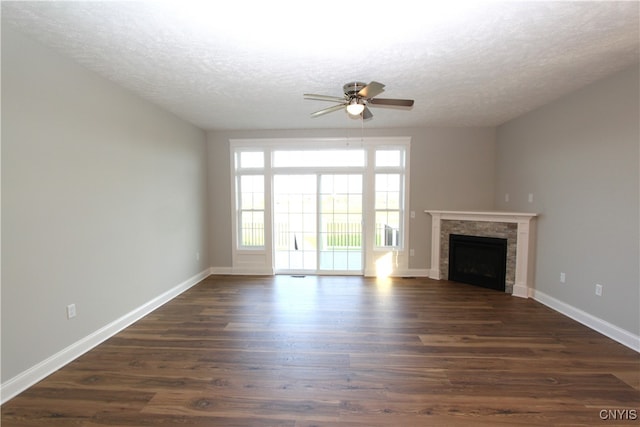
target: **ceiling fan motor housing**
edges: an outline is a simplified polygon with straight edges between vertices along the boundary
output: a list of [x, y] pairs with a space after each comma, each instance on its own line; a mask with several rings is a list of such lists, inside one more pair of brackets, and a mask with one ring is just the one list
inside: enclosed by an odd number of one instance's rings
[[361, 90], [368, 85], [367, 84], [362, 82], [352, 82], [344, 85], [343, 88], [344, 93], [347, 97], [351, 98], [355, 97], [360, 90]]

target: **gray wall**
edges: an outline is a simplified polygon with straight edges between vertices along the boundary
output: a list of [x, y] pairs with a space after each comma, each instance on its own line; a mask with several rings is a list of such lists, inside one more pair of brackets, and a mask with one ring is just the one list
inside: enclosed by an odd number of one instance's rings
[[[412, 269], [430, 269], [431, 217], [422, 211], [430, 209], [488, 210], [493, 209], [495, 177], [495, 128], [437, 128], [405, 129], [367, 129], [365, 124], [364, 137], [387, 136], [412, 136], [410, 169], [411, 179], [410, 210], [416, 211], [416, 218], [410, 222], [411, 237], [410, 247], [416, 250], [408, 265]], [[232, 267], [232, 246], [231, 219], [232, 211], [230, 189], [230, 163], [229, 140], [235, 138], [306, 138], [315, 137], [324, 138], [351, 137], [356, 138], [364, 134], [359, 125], [358, 128], [337, 130], [247, 131], [210, 131], [208, 135], [209, 175], [211, 224], [210, 229], [210, 244], [211, 266], [223, 268]]]
[[[536, 290], [636, 335], [640, 334], [639, 220], [639, 140], [639, 71], [635, 66], [560, 99], [550, 104], [499, 127], [497, 133], [497, 173], [496, 206], [508, 210], [539, 212], [537, 239]], [[596, 282], [604, 285], [603, 297], [597, 297], [594, 291]], [[560, 272], [566, 273], [566, 283], [560, 283]], [[526, 201], [529, 193], [534, 195], [533, 204]], [[504, 193], [510, 193], [510, 203], [504, 201]]]
[[[22, 36], [2, 27], [2, 376], [4, 382], [209, 267], [207, 248], [206, 136], [204, 132]], [[77, 318], [66, 320], [66, 305], [77, 304]], [[201, 252], [200, 261], [196, 261], [196, 252]]]

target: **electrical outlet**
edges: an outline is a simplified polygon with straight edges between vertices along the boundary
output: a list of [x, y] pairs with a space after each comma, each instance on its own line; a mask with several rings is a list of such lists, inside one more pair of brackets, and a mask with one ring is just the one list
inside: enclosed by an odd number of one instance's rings
[[529, 203], [533, 203], [533, 193], [529, 193], [528, 196], [528, 201]]
[[411, 219], [415, 219], [416, 213], [415, 215], [415, 211], [410, 211], [410, 217]]
[[69, 304], [66, 309], [67, 309], [67, 319], [70, 319], [76, 317], [76, 308], [75, 304]]
[[563, 272], [561, 272], [560, 275], [560, 283], [566, 283], [566, 274]]
[[595, 294], [598, 296], [602, 296], [603, 290], [603, 286], [600, 284], [596, 284], [595, 287]]
[[409, 256], [413, 257], [415, 254], [415, 253], [414, 249], [410, 249], [409, 254]]
[[510, 200], [510, 195], [509, 193], [505, 193], [504, 200], [504, 201], [508, 203]]
[[199, 261], [200, 259], [200, 254], [198, 251], [196, 254], [196, 261]]

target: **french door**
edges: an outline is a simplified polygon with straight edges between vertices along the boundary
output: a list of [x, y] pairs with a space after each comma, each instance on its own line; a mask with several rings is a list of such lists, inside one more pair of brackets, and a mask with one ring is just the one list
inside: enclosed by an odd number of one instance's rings
[[363, 173], [315, 173], [277, 174], [273, 175], [273, 238], [275, 271], [281, 273], [317, 273], [362, 274], [363, 270]]

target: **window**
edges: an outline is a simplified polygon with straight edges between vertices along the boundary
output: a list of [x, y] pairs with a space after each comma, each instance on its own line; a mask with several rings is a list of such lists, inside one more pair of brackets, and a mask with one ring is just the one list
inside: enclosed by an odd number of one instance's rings
[[363, 167], [365, 164], [365, 151], [362, 149], [342, 149], [338, 150], [335, 149], [331, 150], [278, 150], [273, 152], [273, 167]]
[[404, 201], [404, 150], [400, 148], [390, 149], [385, 148], [376, 150], [375, 157], [375, 230], [375, 247], [402, 247]]
[[264, 165], [264, 153], [241, 151], [236, 154], [236, 186], [237, 234], [238, 247], [245, 248], [264, 248], [265, 242], [265, 186], [263, 169]]
[[249, 152], [245, 151], [243, 152], [239, 152], [237, 157], [236, 168], [239, 169], [253, 169], [255, 168], [260, 169], [264, 168], [264, 152]]
[[386, 167], [396, 167], [398, 168], [403, 166], [402, 155], [402, 151], [398, 149], [380, 149], [376, 151], [375, 160], [375, 164], [377, 168]]
[[239, 223], [240, 225], [240, 238], [239, 240], [240, 246], [247, 247], [264, 247], [264, 175], [240, 175], [238, 184], [240, 199], [238, 208], [240, 219]]

